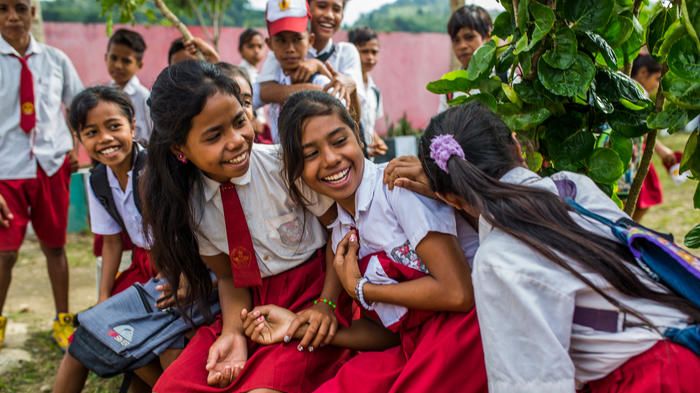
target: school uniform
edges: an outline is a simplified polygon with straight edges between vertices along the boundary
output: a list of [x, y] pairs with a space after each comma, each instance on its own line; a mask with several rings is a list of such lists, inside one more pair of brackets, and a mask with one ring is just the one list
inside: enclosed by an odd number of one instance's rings
[[0, 251], [17, 251], [23, 241], [29, 220], [43, 245], [53, 248], [63, 247], [65, 243], [69, 199], [70, 163], [67, 155], [73, 147], [71, 134], [66, 124], [61, 105], [68, 106], [73, 98], [84, 88], [69, 58], [58, 49], [39, 43], [31, 36], [28, 48], [23, 59], [7, 41], [0, 37], [0, 192], [14, 216], [9, 228], [0, 228]]
[[[142, 85], [138, 77], [135, 74], [127, 83], [122, 90], [131, 100], [134, 110], [136, 126], [135, 131], [135, 140], [145, 146], [148, 142], [153, 128], [153, 123], [150, 114], [150, 108], [147, 103], [147, 101], [150, 96], [150, 92], [146, 87]], [[112, 83], [113, 86], [117, 87], [113, 81]]]
[[[356, 47], [352, 44], [347, 42], [342, 42], [334, 43], [332, 38], [325, 47], [319, 52], [315, 48], [310, 47], [307, 54], [308, 59], [316, 58], [328, 62], [337, 72], [350, 77], [354, 80], [357, 87], [358, 94], [362, 96], [363, 92], [360, 88], [363, 84], [362, 71], [360, 57]], [[263, 83], [277, 80], [278, 72], [282, 69], [273, 52], [269, 52], [258, 76], [258, 83]]]
[[[632, 315], [617, 314], [615, 307], [577, 278], [519, 241], [479, 218], [479, 248], [476, 253], [472, 275], [484, 349], [490, 392], [570, 392], [584, 388], [592, 392], [688, 392], [700, 390], [700, 383], [692, 376], [700, 373], [700, 360], [687, 349], [663, 340], [659, 333], [644, 326]], [[612, 220], [627, 216], [584, 175], [565, 172], [559, 173], [550, 178], [542, 178], [527, 169], [518, 166], [501, 177], [502, 182], [541, 188], [557, 194], [557, 188], [552, 179], [569, 179], [576, 184], [576, 201], [591, 210]], [[619, 292], [601, 276], [571, 261], [572, 265], [608, 295], [645, 316], [663, 331], [665, 327], [686, 327], [689, 317], [678, 310], [648, 300], [629, 297]], [[613, 239], [607, 227], [572, 213], [574, 220], [586, 229], [603, 236]], [[632, 267], [641, 279], [657, 290], [663, 290], [648, 279], [642, 271]], [[613, 315], [605, 325], [603, 315]], [[660, 389], [662, 385], [673, 386], [671, 390]]]
[[156, 271], [152, 265], [149, 252], [150, 246], [143, 231], [143, 219], [134, 199], [136, 190], [133, 189], [133, 169], [128, 172], [128, 179], [126, 189], [122, 189], [116, 176], [110, 168], [106, 168], [107, 179], [116, 209], [124, 225], [124, 228], [111, 216], [95, 194], [91, 184], [88, 191], [88, 199], [91, 229], [95, 235], [116, 235], [125, 232], [132, 246], [132, 264], [124, 271], [119, 273], [114, 282], [111, 295], [114, 295], [124, 290], [136, 282], [145, 283], [156, 275]]
[[[401, 345], [384, 351], [360, 353], [342, 367], [336, 377], [324, 384], [317, 392], [425, 392], [429, 391], [462, 392], [486, 392], [486, 376], [478, 324], [474, 310], [466, 310], [462, 313], [411, 310], [399, 305], [374, 302], [368, 314], [387, 328], [400, 334]], [[356, 213], [354, 217], [338, 205], [338, 219], [331, 225], [333, 250], [350, 229], [356, 229], [359, 236], [359, 249], [360, 269], [364, 277], [374, 284], [389, 285], [426, 276], [429, 272], [415, 251], [417, 246], [429, 232], [437, 232], [456, 236], [457, 229], [454, 211], [447, 205], [400, 188], [389, 191], [383, 180], [384, 165], [377, 165], [365, 159], [362, 180], [355, 196]]]
[[[275, 304], [296, 312], [309, 308], [322, 292], [325, 273], [325, 230], [316, 217], [322, 215], [331, 207], [333, 202], [302, 187], [308, 203], [306, 208], [297, 205], [290, 199], [286, 185], [280, 174], [282, 170], [281, 152], [279, 146], [253, 144], [249, 169], [242, 177], [231, 179], [246, 219], [262, 284], [251, 288], [253, 305]], [[167, 368], [153, 389], [158, 392], [245, 392], [258, 388], [270, 388], [290, 393], [310, 392], [332, 376], [349, 356], [350, 351], [331, 346], [316, 349], [312, 352], [299, 352], [294, 345], [279, 344], [262, 346], [249, 342], [249, 355], [242, 373], [228, 386], [222, 389], [206, 385], [207, 373], [205, 367], [209, 348], [221, 333], [222, 323], [220, 319], [213, 324], [199, 329], [184, 351], [173, 364]], [[225, 203], [222, 199], [222, 184], [203, 176], [202, 200], [194, 199], [195, 217], [200, 254], [206, 256], [229, 254]], [[341, 324], [349, 322], [350, 301], [339, 302], [337, 315]], [[235, 262], [231, 262], [235, 277]]]
[[[279, 144], [280, 140], [278, 123], [279, 115], [281, 111], [282, 105], [277, 103], [270, 104], [268, 109], [270, 133], [272, 139], [272, 143]], [[319, 86], [324, 86], [330, 83], [330, 79], [324, 75], [320, 74], [314, 74], [308, 82]], [[280, 68], [277, 74], [276, 82], [282, 85], [291, 85], [293, 84], [290, 77], [285, 74]]]
[[383, 117], [384, 110], [383, 106], [383, 102], [380, 91], [378, 87], [371, 76], [369, 76], [366, 84], [363, 83], [357, 90], [363, 90], [361, 97], [361, 122], [364, 134], [365, 143], [369, 145], [372, 144], [375, 131], [375, 126], [377, 119]]

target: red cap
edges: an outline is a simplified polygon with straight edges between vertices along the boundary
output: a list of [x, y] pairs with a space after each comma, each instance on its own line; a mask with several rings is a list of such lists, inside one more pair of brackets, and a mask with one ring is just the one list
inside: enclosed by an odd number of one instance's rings
[[266, 19], [269, 36], [273, 36], [283, 31], [304, 32], [308, 30], [308, 24], [310, 17], [310, 12], [308, 6], [307, 0], [269, 0], [267, 4], [266, 13]]

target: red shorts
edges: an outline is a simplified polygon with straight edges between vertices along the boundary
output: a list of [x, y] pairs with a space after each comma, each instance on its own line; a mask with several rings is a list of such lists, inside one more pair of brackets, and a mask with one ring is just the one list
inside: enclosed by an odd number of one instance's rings
[[690, 350], [682, 346], [663, 339], [646, 351], [630, 359], [620, 367], [607, 376], [599, 380], [588, 383], [587, 388], [584, 392], [597, 393], [691, 393], [700, 392], [700, 358]]
[[30, 179], [0, 180], [0, 193], [7, 203], [10, 210], [14, 217], [10, 222], [10, 228], [0, 227], [0, 251], [18, 251], [24, 239], [27, 226], [30, 220], [38, 238], [43, 245], [50, 248], [60, 248], [65, 245], [67, 229], [71, 168], [68, 156], [67, 155], [64, 164], [54, 175], [49, 177], [38, 164], [37, 178]]
[[662, 186], [657, 173], [653, 164], [651, 164], [647, 175], [645, 178], [640, 191], [637, 203], [637, 208], [642, 209], [647, 209], [653, 206], [661, 204], [663, 200]]
[[148, 281], [156, 275], [156, 272], [151, 263], [149, 251], [133, 245], [132, 254], [132, 263], [127, 269], [119, 273], [114, 282], [111, 294], [113, 296], [122, 291], [128, 288], [135, 283], [144, 283]]

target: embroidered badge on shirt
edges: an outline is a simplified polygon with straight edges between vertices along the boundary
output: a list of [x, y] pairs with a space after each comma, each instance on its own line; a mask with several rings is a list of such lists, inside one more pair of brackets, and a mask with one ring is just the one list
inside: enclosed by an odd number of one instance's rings
[[238, 246], [231, 250], [230, 251], [230, 259], [234, 266], [239, 267], [243, 267], [248, 266], [251, 260], [251, 256], [248, 250], [241, 246]]
[[303, 233], [303, 227], [298, 217], [294, 217], [294, 220], [281, 224], [277, 229], [282, 243], [288, 246], [298, 245], [301, 241]]
[[391, 252], [391, 256], [393, 260], [401, 264], [422, 272], [427, 274], [429, 273], [426, 267], [420, 259], [415, 250], [414, 251], [407, 240], [404, 244], [395, 248]]
[[32, 102], [26, 102], [22, 104], [21, 109], [23, 114], [26, 115], [30, 115], [34, 113], [34, 106]]

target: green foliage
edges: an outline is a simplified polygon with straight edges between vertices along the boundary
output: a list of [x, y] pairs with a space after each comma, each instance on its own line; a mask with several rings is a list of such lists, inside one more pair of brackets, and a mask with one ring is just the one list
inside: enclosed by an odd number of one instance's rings
[[387, 137], [412, 136], [419, 136], [422, 134], [423, 130], [414, 127], [408, 119], [407, 115], [405, 112], [400, 119], [396, 123], [392, 123], [389, 127], [387, 131]]
[[[532, 169], [577, 171], [589, 175], [604, 191], [612, 193], [632, 157], [632, 138], [642, 137], [652, 129], [680, 130], [691, 119], [700, 113], [700, 41], [696, 35], [700, 30], [700, 0], [644, 3], [635, 13], [633, 0], [523, 0], [516, 2], [500, 1], [506, 10], [495, 19], [494, 33], [502, 41], [480, 48], [470, 62], [467, 70], [457, 74], [447, 74], [440, 80], [429, 83], [428, 89], [439, 94], [460, 90], [468, 95], [452, 103], [461, 104], [475, 100], [486, 103], [515, 131], [525, 147], [525, 159]], [[656, 105], [628, 74], [631, 64], [645, 44], [657, 60], [667, 65], [661, 84], [663, 92]], [[681, 170], [691, 170], [694, 179], [700, 179], [700, 152], [696, 130], [686, 144]], [[494, 68], [499, 73], [508, 73], [500, 89], [481, 91], [482, 84], [492, 78]], [[700, 227], [696, 227], [694, 238], [700, 246]], [[700, 206], [700, 190], [696, 198]]]

